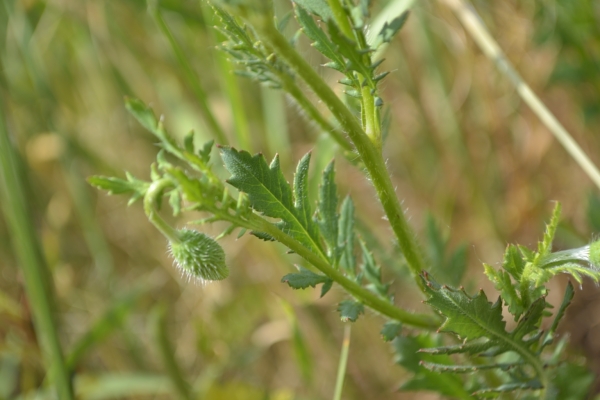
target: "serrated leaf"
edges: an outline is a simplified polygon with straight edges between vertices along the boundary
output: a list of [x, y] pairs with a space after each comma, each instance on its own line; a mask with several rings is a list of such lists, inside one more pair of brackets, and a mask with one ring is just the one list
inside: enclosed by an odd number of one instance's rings
[[453, 289], [447, 286], [442, 286], [433, 281], [425, 273], [421, 275], [426, 284], [426, 291], [430, 297], [426, 302], [446, 318], [439, 331], [455, 333], [461, 340], [468, 341], [484, 337], [489, 337], [491, 332], [500, 335], [506, 335], [505, 326], [505, 321], [503, 320], [501, 302], [492, 303], [488, 301], [486, 294], [481, 289], [476, 296], [471, 297], [462, 290]]
[[144, 104], [141, 100], [133, 98], [126, 98], [126, 109], [137, 119], [140, 124], [154, 135], [160, 140], [160, 144], [163, 149], [173, 155], [185, 161], [189, 162], [191, 166], [203, 172], [206, 169], [202, 162], [198, 163], [198, 158], [192, 154], [189, 153], [185, 154], [185, 152], [170, 135], [166, 131], [161, 120], [157, 119], [151, 107]]
[[364, 304], [351, 300], [343, 300], [339, 305], [337, 310], [340, 312], [340, 317], [343, 322], [349, 321], [354, 322], [358, 319], [359, 315], [364, 313]]
[[299, 272], [285, 275], [280, 282], [288, 283], [287, 284], [294, 289], [305, 289], [309, 287], [309, 286], [314, 288], [318, 284], [325, 283], [332, 280], [325, 275], [317, 274], [309, 270], [299, 266]]
[[210, 160], [210, 155], [214, 144], [214, 140], [210, 140], [203, 145], [202, 149], [199, 150], [198, 154], [202, 160], [207, 164]]
[[437, 347], [431, 348], [423, 348], [418, 351], [429, 354], [436, 355], [465, 354], [469, 354], [473, 355], [482, 353], [494, 347], [494, 343], [489, 341], [485, 341], [481, 342], [474, 341], [467, 343], [463, 343], [459, 345]]
[[184, 143], [184, 149], [190, 153], [194, 153], [195, 149], [194, 148], [194, 132], [192, 129], [184, 138], [183, 145]]
[[259, 154], [252, 156], [247, 152], [224, 146], [221, 150], [222, 158], [226, 167], [232, 175], [227, 182], [241, 191], [248, 194], [251, 207], [255, 210], [269, 217], [280, 219], [276, 226], [315, 253], [325, 256], [321, 247], [317, 223], [313, 222], [307, 191], [307, 178], [310, 155], [306, 155], [299, 163], [294, 181], [294, 193], [282, 173], [277, 155], [268, 166], [263, 155]]
[[338, 239], [338, 252], [340, 256], [339, 264], [344, 270], [353, 274], [355, 272], [356, 262], [354, 254], [354, 206], [351, 199], [348, 195], [342, 203], [339, 220]]
[[435, 371], [445, 373], [471, 373], [476, 372], [482, 370], [499, 369], [505, 371], [523, 364], [505, 363], [486, 364], [470, 365], [451, 365], [427, 362], [423, 361], [421, 365], [431, 371]]
[[442, 374], [428, 370], [421, 365], [421, 361], [433, 361], [434, 359], [438, 362], [451, 364], [452, 360], [447, 356], [434, 356], [418, 352], [421, 349], [440, 345], [440, 340], [435, 340], [427, 334], [421, 334], [417, 336], [400, 336], [395, 339], [393, 343], [396, 356], [396, 363], [402, 366], [415, 375], [401, 385], [400, 389], [406, 391], [431, 391], [439, 393], [450, 398], [467, 399], [473, 398], [467, 390], [465, 390], [463, 381], [458, 375]]
[[523, 271], [527, 262], [523, 260], [523, 250], [520, 251], [519, 248], [513, 245], [509, 245], [506, 250], [504, 254], [503, 265], [502, 264], [503, 269], [507, 271], [517, 282], [521, 281]]
[[574, 289], [572, 283], [568, 282], [563, 299], [559, 308], [544, 340], [544, 346], [549, 344], [553, 341], [553, 337], [557, 329], [558, 325], [562, 319], [564, 315], [566, 310], [571, 303], [574, 296]]
[[538, 258], [543, 257], [550, 253], [552, 249], [552, 244], [560, 218], [562, 205], [558, 202], [556, 202], [555, 208], [554, 208], [550, 222], [547, 224], [543, 239], [538, 245]]
[[510, 392], [518, 390], [537, 390], [542, 388], [542, 386], [538, 380], [533, 380], [525, 383], [517, 382], [504, 384], [497, 387], [481, 389], [474, 392], [473, 394], [477, 396], [485, 396], [486, 394], [497, 393]]
[[300, 6], [296, 6], [295, 9], [297, 20], [302, 27], [305, 34], [312, 42], [313, 47], [316, 49], [333, 62], [333, 63], [327, 66], [342, 72], [345, 64], [345, 60], [341, 56], [338, 51], [337, 47], [315, 21], [312, 16], [306, 12], [304, 8]]
[[327, 246], [329, 259], [334, 263], [337, 259], [338, 224], [339, 216], [337, 212], [338, 201], [337, 188], [335, 182], [335, 177], [334, 162], [332, 161], [323, 172], [318, 205], [318, 223], [321, 234]]
[[107, 191], [109, 195], [121, 194], [128, 193], [137, 192], [138, 188], [137, 186], [126, 180], [114, 177], [96, 176], [92, 176], [87, 179], [89, 184], [99, 189]]
[[517, 245], [518, 248], [525, 262], [533, 262], [535, 257], [536, 253], [526, 247], [521, 245]]
[[333, 14], [326, 0], [294, 0], [295, 4], [300, 6], [312, 13], [320, 17], [326, 21], [333, 18]]
[[[506, 331], [505, 324], [502, 314], [502, 308], [500, 299], [493, 304], [487, 300], [485, 293], [480, 290], [478, 294], [472, 297], [465, 293], [463, 289], [458, 290], [439, 285], [424, 272], [421, 276], [426, 284], [426, 292], [430, 296], [426, 302], [446, 318], [439, 330], [456, 334], [462, 339], [465, 345], [476, 338], [477, 347], [481, 344], [490, 347], [483, 355], [491, 357], [510, 351], [514, 352], [521, 357], [521, 362], [528, 362], [539, 357], [531, 347], [537, 344], [541, 335], [538, 327], [546, 307], [546, 303], [543, 297], [538, 298], [532, 303], [518, 323], [517, 327], [510, 333]], [[452, 353], [462, 352], [460, 348], [454, 347]]]
[[185, 199], [190, 202], [202, 204], [209, 191], [209, 188], [202, 184], [200, 180], [191, 178], [187, 176], [185, 172], [179, 168], [169, 168], [167, 172], [169, 176], [173, 178], [179, 185], [184, 195]]
[[138, 121], [141, 125], [149, 131], [153, 133], [158, 125], [158, 120], [155, 115], [152, 109], [145, 104], [141, 100], [133, 98], [126, 98], [125, 100], [126, 108]]
[[251, 231], [251, 234], [256, 237], [264, 241], [268, 241], [267, 242], [271, 241], [275, 241], [275, 238], [272, 236], [266, 233], [258, 231]]
[[173, 216], [177, 216], [180, 214], [181, 210], [181, 199], [180, 192], [177, 190], [172, 190], [169, 194], [169, 204], [171, 207], [173, 211]]
[[327, 294], [332, 287], [333, 285], [333, 280], [329, 279], [328, 281], [324, 282], [321, 288], [320, 298], [321, 296], [321, 298], [325, 296], [325, 294]]
[[328, 21], [328, 31], [332, 42], [337, 46], [337, 52], [347, 59], [345, 66], [344, 66], [346, 70], [355, 71], [361, 74], [367, 81], [372, 82], [373, 74], [373, 68], [367, 63], [370, 63], [370, 58], [364, 56], [365, 53], [358, 48], [355, 42], [344, 35], [335, 24], [333, 21]]
[[380, 267], [376, 263], [373, 255], [367, 247], [363, 240], [359, 240], [359, 245], [360, 243], [363, 258], [361, 268], [363, 270], [365, 278], [372, 283], [381, 284], [381, 274]]
[[519, 320], [517, 327], [511, 332], [512, 337], [517, 340], [521, 340], [527, 335], [537, 330], [544, 311], [546, 307], [546, 302], [544, 297], [540, 297], [534, 301], [523, 315]]
[[409, 15], [409, 11], [407, 10], [397, 17], [390, 21], [385, 22], [382, 28], [375, 38], [371, 44], [372, 49], [376, 49], [384, 43], [389, 43], [400, 30], [404, 25], [407, 20]]
[[516, 321], [525, 310], [521, 298], [517, 293], [513, 283], [508, 272], [495, 270], [494, 268], [484, 263], [484, 269], [485, 273], [494, 285], [496, 289], [500, 290], [502, 294], [502, 298], [509, 308], [510, 313], [514, 316]]
[[313, 214], [311, 208], [308, 191], [308, 175], [311, 153], [306, 153], [302, 158], [298, 164], [294, 178], [294, 208], [302, 226], [307, 228], [309, 235], [318, 242], [319, 234], [318, 228], [312, 218]]
[[385, 342], [389, 342], [396, 338], [400, 334], [402, 327], [402, 323], [395, 321], [387, 321], [384, 325], [380, 333], [382, 337]]
[[368, 288], [379, 295], [385, 297], [388, 295], [389, 284], [383, 284], [381, 276], [381, 268], [375, 261], [373, 254], [367, 247], [363, 240], [359, 241], [361, 247], [362, 255], [361, 274], [366, 278], [369, 283]]
[[366, 20], [369, 16], [369, 10], [370, 0], [360, 0], [356, 6], [350, 8], [350, 15], [355, 29], [363, 29], [366, 23]]
[[252, 47], [252, 41], [248, 35], [248, 32], [237, 22], [233, 16], [221, 8], [211, 4], [216, 16], [222, 21], [218, 28], [222, 28], [224, 35], [235, 41], [240, 41], [246, 46], [250, 48]]

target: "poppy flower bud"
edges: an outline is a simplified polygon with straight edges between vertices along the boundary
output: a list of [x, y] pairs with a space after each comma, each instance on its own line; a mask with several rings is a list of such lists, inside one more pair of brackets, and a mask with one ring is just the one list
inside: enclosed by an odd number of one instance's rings
[[229, 275], [229, 271], [225, 263], [225, 254], [222, 248], [215, 240], [204, 234], [195, 230], [183, 229], [177, 231], [178, 241], [172, 240], [169, 243], [169, 249], [174, 261], [179, 268], [190, 277], [197, 278], [203, 282], [207, 281], [222, 280]]

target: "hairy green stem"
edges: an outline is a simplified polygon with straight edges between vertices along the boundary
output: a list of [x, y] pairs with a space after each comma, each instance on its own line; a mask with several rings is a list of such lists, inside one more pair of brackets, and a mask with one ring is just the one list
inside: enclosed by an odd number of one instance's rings
[[327, 0], [333, 15], [336, 24], [348, 39], [354, 38], [353, 30], [351, 26], [346, 13], [342, 5], [339, 0]]
[[439, 325], [439, 319], [432, 315], [414, 314], [397, 307], [362, 286], [355, 281], [347, 278], [342, 272], [332, 266], [324, 259], [320, 256], [314, 253], [267, 221], [255, 214], [249, 214], [247, 223], [240, 223], [237, 218], [229, 216], [221, 216], [222, 218], [241, 226], [263, 232], [268, 234], [306, 260], [316, 268], [341, 286], [349, 293], [367, 306], [379, 313], [388, 317], [406, 324], [427, 329], [436, 329]]
[[282, 73], [279, 77], [282, 80], [283, 88], [306, 113], [307, 113], [310, 120], [315, 122], [322, 130], [331, 136], [340, 147], [349, 152], [353, 151], [353, 147], [343, 136], [319, 111], [306, 96], [293, 80], [292, 78]]
[[164, 190], [174, 185], [169, 179], [161, 179], [152, 183], [148, 189], [144, 197], [144, 209], [147, 216], [151, 223], [172, 243], [180, 243], [181, 241], [176, 230], [169, 225], [159, 214], [156, 205], [159, 197], [163, 194]]
[[330, 265], [328, 261], [321, 256], [313, 252], [266, 220], [254, 213], [247, 215], [243, 218], [216, 207], [205, 207], [201, 209], [212, 214], [218, 219], [229, 222], [235, 226], [266, 233], [306, 260], [313, 266], [341, 286], [349, 293], [368, 307], [377, 312], [390, 318], [415, 327], [433, 330], [439, 328], [440, 321], [435, 315], [417, 314], [399, 308], [365, 288], [355, 281], [347, 278], [342, 272]]
[[3, 105], [0, 100], [0, 192], [2, 200], [1, 204], [11, 237], [11, 242], [21, 267], [25, 283], [26, 293], [32, 309], [36, 334], [39, 339], [43, 358], [49, 371], [50, 379], [55, 386], [60, 399], [70, 400], [74, 398], [71, 381], [59, 340], [58, 327], [54, 317], [54, 307], [55, 301], [52, 290], [52, 279], [33, 228], [33, 223], [27, 209], [29, 203], [26, 198], [22, 180], [23, 173], [15, 150], [9, 139], [3, 115]]
[[418, 277], [425, 265], [414, 234], [408, 224], [385, 165], [381, 152], [371, 141], [369, 137], [363, 130], [356, 118], [306, 60], [292, 47], [284, 36], [271, 24], [264, 23], [258, 27], [258, 32], [271, 46], [307, 84], [323, 102], [334, 115], [355, 145], [369, 174], [385, 212], [416, 283], [423, 290], [423, 282]]

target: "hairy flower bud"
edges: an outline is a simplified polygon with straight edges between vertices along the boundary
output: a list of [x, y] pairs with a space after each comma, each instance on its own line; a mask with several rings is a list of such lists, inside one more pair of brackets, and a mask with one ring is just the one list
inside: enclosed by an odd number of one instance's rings
[[169, 248], [171, 254], [178, 267], [189, 276], [204, 281], [222, 280], [229, 275], [229, 271], [225, 263], [225, 254], [222, 248], [215, 240], [204, 234], [195, 230], [183, 229], [176, 232], [180, 241], [170, 241]]

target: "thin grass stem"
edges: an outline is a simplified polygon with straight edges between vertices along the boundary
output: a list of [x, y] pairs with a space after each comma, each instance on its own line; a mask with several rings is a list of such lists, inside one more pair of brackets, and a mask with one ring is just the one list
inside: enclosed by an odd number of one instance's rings
[[474, 9], [462, 0], [441, 0], [453, 10], [467, 31], [486, 56], [495, 63], [498, 68], [512, 83], [520, 96], [561, 144], [570, 156], [574, 159], [593, 182], [600, 188], [600, 171], [581, 148], [568, 132], [531, 89], [514, 68], [504, 54], [497, 43], [489, 33]]
[[351, 335], [351, 323], [345, 323], [344, 328], [344, 334], [343, 338], [341, 351], [336, 380], [336, 384], [334, 393], [333, 400], [341, 400], [347, 365]]
[[9, 229], [13, 247], [21, 267], [25, 283], [25, 287], [32, 310], [36, 334], [40, 341], [43, 358], [49, 371], [50, 380], [56, 388], [59, 398], [67, 400], [74, 399], [72, 386], [59, 339], [58, 325], [54, 317], [54, 309], [55, 301], [53, 296], [52, 279], [33, 228], [33, 223], [28, 211], [28, 201], [26, 197], [22, 178], [23, 174], [16, 151], [10, 141], [4, 120], [3, 105], [0, 101], [0, 185], [2, 201], [2, 209]]
[[157, 5], [153, 1], [149, 1], [148, 5], [148, 9], [150, 13], [154, 18], [159, 28], [168, 41], [174, 53], [179, 64], [182, 69], [187, 82], [190, 86], [197, 100], [206, 123], [218, 142], [224, 144], [228, 144], [227, 138], [223, 130], [217, 121], [209, 106], [207, 96], [197, 75], [193, 69], [183, 51], [173, 35], [170, 29], [166, 23]]
[[185, 400], [191, 400], [195, 398], [192, 393], [191, 385], [183, 378], [184, 375], [181, 368], [176, 360], [173, 347], [168, 338], [166, 322], [165, 318], [166, 308], [163, 304], [159, 304], [153, 311], [152, 319], [155, 341], [168, 377], [170, 379], [174, 389], [177, 393], [179, 398]]

